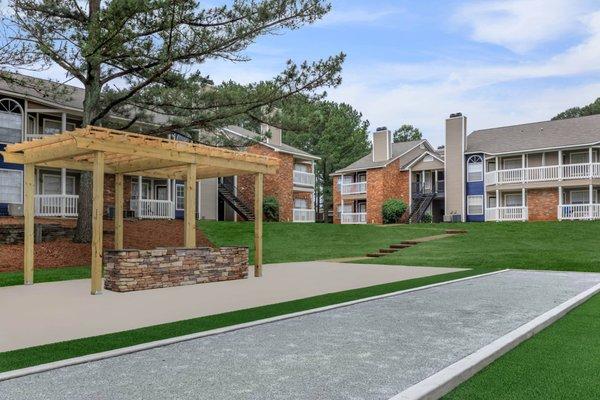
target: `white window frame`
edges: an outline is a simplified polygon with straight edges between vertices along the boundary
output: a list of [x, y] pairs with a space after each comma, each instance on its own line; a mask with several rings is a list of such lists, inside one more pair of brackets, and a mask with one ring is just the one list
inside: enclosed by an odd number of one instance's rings
[[[521, 193], [506, 193], [503, 195], [504, 205], [506, 207], [523, 207], [524, 202], [523, 201], [523, 197]], [[508, 205], [507, 197], [518, 196], [520, 200], [520, 205]]]
[[[489, 196], [488, 199], [488, 208], [497, 208], [498, 206], [498, 200], [496, 196]], [[492, 206], [492, 201], [495, 204], [493, 205]]]
[[[580, 151], [576, 152], [573, 152], [569, 153], [569, 163], [572, 164], [585, 164], [589, 163], [589, 151]], [[579, 163], [574, 163], [573, 160], [573, 155], [584, 155], [584, 157], [586, 160], [586, 161]]]
[[[503, 170], [512, 170], [519, 169], [523, 168], [523, 158], [511, 157], [509, 158], [505, 158], [502, 160], [502, 164]], [[511, 168], [507, 168], [506, 165], [507, 162], [511, 162], [512, 161], [518, 161], [519, 165], [518, 167]]]
[[[183, 211], [185, 206], [185, 184], [176, 183], [175, 188], [175, 202], [176, 210], [179, 211]], [[178, 205], [178, 198], [181, 198], [183, 201], [183, 207], [179, 208]], [[177, 190], [179, 188], [183, 188], [183, 195], [181, 196], [179, 196]]]
[[[589, 200], [589, 191], [587, 190], [573, 190], [569, 192], [569, 196], [570, 204], [588, 204]], [[584, 201], [582, 202], [574, 203], [573, 200], [573, 195], [574, 193], [583, 194], [584, 196]]]
[[[294, 209], [309, 209], [309, 202], [307, 199], [301, 198], [295, 198], [294, 201]], [[302, 203], [303, 201], [303, 205], [298, 205], [298, 202]]]
[[[42, 187], [41, 189], [42, 193], [40, 194], [50, 194], [50, 193], [46, 193], [45, 186], [47, 177], [58, 178], [59, 180], [59, 193], [51, 193], [53, 194], [62, 194], [62, 179], [61, 175], [45, 173], [43, 173], [42, 176]], [[69, 193], [67, 189], [65, 194], [70, 195], [75, 195], [76, 193], [76, 185], [75, 178], [76, 177], [67, 175], [66, 177], [66, 181], [68, 182], [72, 182], [73, 188], [73, 193]], [[68, 183], [67, 183], [66, 188], [68, 188]]]
[[[479, 215], [483, 215], [484, 213], [484, 196], [482, 195], [468, 195], [467, 198], [467, 215], [475, 215], [473, 216]], [[470, 211], [471, 206], [472, 207], [481, 207], [481, 212], [478, 212], [474, 213]], [[479, 205], [474, 205], [470, 204], [470, 201], [476, 199], [480, 201], [482, 203]]]
[[[483, 181], [484, 176], [483, 171], [483, 157], [479, 155], [472, 155], [467, 160], [467, 182], [478, 182]], [[479, 166], [479, 170], [475, 171], [471, 171], [469, 170], [471, 166]], [[472, 179], [470, 174], [479, 174], [479, 179]], [[474, 161], [478, 159], [480, 161]]]
[[23, 191], [24, 187], [23, 180], [23, 172], [22, 170], [8, 169], [4, 168], [0, 168], [0, 171], [7, 172], [17, 173], [19, 176], [19, 180], [21, 188], [20, 192], [19, 190], [20, 196], [20, 202], [12, 203], [14, 202], [6, 202], [0, 201], [0, 203], [9, 204], [23, 204]]
[[[52, 135], [57, 133], [46, 133], [46, 124], [48, 120], [48, 122], [57, 123], [60, 127], [57, 132], [61, 132], [62, 128], [62, 122], [63, 121], [49, 118], [43, 118], [42, 125], [42, 134], [47, 135]], [[71, 122], [67, 122], [66, 125], [66, 129], [67, 131], [71, 131], [75, 129], [76, 128], [76, 124]]]
[[[16, 100], [11, 98], [0, 98], [0, 103], [5, 102], [9, 104], [13, 104], [20, 110], [21, 126], [20, 128], [21, 132], [21, 136], [19, 140], [20, 141], [24, 140], [23, 139], [24, 131], [24, 126], [25, 122], [24, 117], [24, 112], [23, 108], [20, 103]], [[0, 112], [8, 114], [18, 114], [10, 111], [9, 112], [7, 108], [6, 111], [2, 110], [0, 110]], [[16, 142], [8, 142], [0, 141], [0, 143], [7, 144], [18, 143], [18, 141]]]
[[[150, 183], [146, 181], [142, 181], [142, 200], [147, 200], [151, 199], [152, 192]], [[137, 186], [138, 182], [137, 177], [131, 181], [132, 186], [131, 193], [131, 199], [133, 200], [137, 200], [138, 192]]]

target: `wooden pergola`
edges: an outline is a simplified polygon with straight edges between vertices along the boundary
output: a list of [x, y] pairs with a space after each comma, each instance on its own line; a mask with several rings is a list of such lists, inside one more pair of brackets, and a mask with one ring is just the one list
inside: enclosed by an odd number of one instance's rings
[[99, 294], [102, 290], [103, 218], [104, 173], [115, 175], [115, 230], [114, 237], [115, 249], [123, 249], [123, 209], [124, 203], [123, 188], [124, 174], [167, 179], [185, 180], [184, 247], [196, 247], [196, 183], [198, 179], [247, 174], [255, 174], [255, 276], [262, 276], [262, 258], [263, 180], [264, 174], [275, 174], [279, 164], [276, 158], [225, 149], [90, 126], [36, 140], [10, 145], [1, 153], [5, 161], [24, 165], [24, 278], [25, 284], [33, 284], [34, 262], [34, 218], [35, 166], [51, 167], [93, 172], [93, 202], [91, 280], [91, 294]]

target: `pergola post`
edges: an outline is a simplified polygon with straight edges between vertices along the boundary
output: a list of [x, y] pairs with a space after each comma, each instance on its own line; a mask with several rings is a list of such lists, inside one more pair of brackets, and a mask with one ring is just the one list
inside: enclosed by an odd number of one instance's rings
[[115, 211], [114, 234], [114, 248], [117, 250], [121, 250], [124, 246], [123, 225], [124, 203], [124, 178], [123, 174], [115, 174]]
[[262, 241], [263, 233], [263, 184], [264, 178], [263, 174], [259, 173], [255, 175], [255, 208], [254, 239], [255, 251], [254, 256], [255, 272], [255, 277], [262, 277], [262, 265], [263, 245]]
[[184, 213], [184, 246], [188, 248], [192, 248], [196, 247], [196, 220], [195, 216], [196, 194], [196, 170], [197, 166], [194, 164], [188, 164], [186, 172], [186, 185]]
[[35, 209], [34, 205], [35, 185], [35, 164], [25, 164], [24, 167], [24, 284], [27, 285], [33, 284], [34, 274], [34, 219]]
[[101, 294], [102, 290], [102, 263], [103, 241], [103, 206], [104, 184], [104, 153], [100, 151], [94, 152], [93, 167], [93, 186], [92, 229], [92, 249], [91, 272], [91, 295]]

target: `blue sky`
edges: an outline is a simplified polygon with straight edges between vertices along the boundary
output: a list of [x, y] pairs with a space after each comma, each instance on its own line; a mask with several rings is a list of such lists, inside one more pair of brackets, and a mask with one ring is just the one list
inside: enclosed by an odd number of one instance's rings
[[[571, 106], [587, 104], [600, 96], [600, 0], [486, 0], [482, 1], [436, 0], [419, 1], [415, 0], [333, 0], [333, 11], [321, 21], [294, 31], [284, 31], [277, 35], [261, 38], [245, 52], [252, 60], [246, 63], [212, 62], [200, 66], [201, 71], [210, 75], [216, 82], [231, 79], [246, 83], [270, 78], [283, 69], [288, 58], [298, 61], [319, 59], [343, 51], [348, 55], [344, 68], [342, 86], [327, 91], [331, 100], [349, 103], [362, 112], [371, 123], [371, 127], [384, 126], [394, 129], [404, 123], [411, 123], [423, 130], [426, 137], [435, 145], [442, 144], [444, 120], [450, 113], [461, 111], [467, 116], [469, 130], [549, 119], [557, 113]], [[65, 75], [55, 68], [35, 75], [63, 80]], [[223, 2], [211, 0], [208, 4]]]
[[569, 107], [588, 103], [600, 96], [600, 2], [581, 0], [426, 1], [376, 0], [366, 1], [334, 0], [332, 13], [316, 24], [299, 30], [261, 39], [246, 52], [253, 61], [239, 65], [214, 63], [201, 68], [216, 80], [231, 79], [247, 82], [268, 78], [282, 69], [286, 59], [314, 60], [343, 50], [348, 56], [344, 69], [342, 86], [328, 91], [330, 99], [350, 103], [364, 114], [373, 128], [384, 125], [394, 129], [405, 122], [419, 126], [434, 144], [442, 144], [444, 119], [452, 112], [463, 112], [469, 119], [469, 130], [549, 119], [557, 113]]

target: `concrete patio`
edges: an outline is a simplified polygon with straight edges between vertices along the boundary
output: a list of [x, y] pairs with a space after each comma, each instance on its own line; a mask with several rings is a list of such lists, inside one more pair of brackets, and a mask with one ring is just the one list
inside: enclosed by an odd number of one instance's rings
[[264, 277], [260, 278], [124, 293], [105, 291], [99, 296], [88, 296], [89, 279], [0, 288], [0, 303], [10, 307], [0, 307], [0, 321], [7, 322], [0, 325], [0, 352], [44, 344], [109, 333], [270, 304], [328, 293], [392, 282], [452, 272], [461, 270], [452, 268], [410, 267], [336, 263], [318, 261], [265, 265]]

